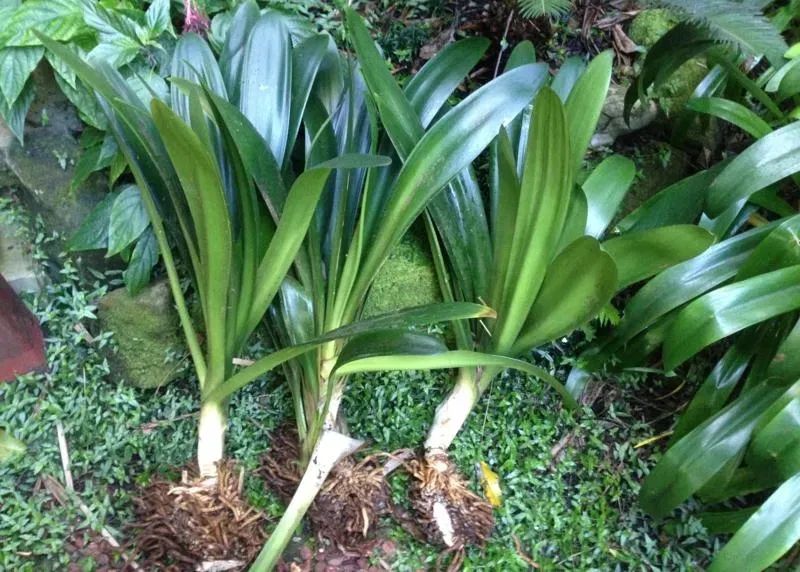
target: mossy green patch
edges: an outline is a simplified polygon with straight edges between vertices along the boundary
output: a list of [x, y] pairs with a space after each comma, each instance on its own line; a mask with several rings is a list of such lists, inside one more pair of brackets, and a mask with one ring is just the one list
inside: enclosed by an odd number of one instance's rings
[[378, 273], [365, 303], [364, 315], [367, 317], [399, 309], [440, 302], [441, 296], [433, 262], [424, 242], [409, 232], [392, 252]]
[[124, 288], [112, 291], [98, 301], [99, 319], [103, 328], [114, 333], [117, 347], [111, 358], [127, 382], [136, 387], [147, 389], [161, 386], [172, 380], [179, 371], [180, 363], [168, 359], [181, 348], [181, 341], [178, 335], [178, 325], [176, 313], [172, 307], [172, 300], [167, 282], [156, 282], [133, 298]]
[[[706, 74], [708, 70], [704, 60], [700, 58], [695, 58], [686, 62], [677, 69], [664, 84], [658, 87], [653, 95], [666, 115], [670, 116], [681, 110], [698, 84]], [[668, 10], [661, 9], [643, 10], [636, 16], [629, 27], [628, 35], [636, 44], [649, 49], [665, 34], [679, 22], [678, 18]]]

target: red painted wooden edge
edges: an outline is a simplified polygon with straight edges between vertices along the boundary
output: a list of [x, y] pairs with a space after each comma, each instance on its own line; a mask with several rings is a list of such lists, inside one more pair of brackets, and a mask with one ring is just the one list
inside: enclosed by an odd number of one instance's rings
[[4, 278], [0, 274], [0, 382], [12, 380], [19, 375], [46, 367], [46, 359], [42, 331], [36, 318], [19, 298]]

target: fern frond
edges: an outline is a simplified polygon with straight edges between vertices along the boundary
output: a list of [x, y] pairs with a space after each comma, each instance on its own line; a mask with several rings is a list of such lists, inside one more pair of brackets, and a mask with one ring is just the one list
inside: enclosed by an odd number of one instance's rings
[[566, 14], [572, 7], [572, 0], [518, 0], [521, 16], [532, 19], [544, 16], [552, 17]]
[[725, 0], [653, 0], [649, 3], [673, 9], [684, 18], [707, 29], [712, 39], [732, 46], [748, 54], [763, 55], [773, 64], [782, 61], [782, 54], [789, 48], [777, 30], [759, 9], [758, 5], [764, 2]]

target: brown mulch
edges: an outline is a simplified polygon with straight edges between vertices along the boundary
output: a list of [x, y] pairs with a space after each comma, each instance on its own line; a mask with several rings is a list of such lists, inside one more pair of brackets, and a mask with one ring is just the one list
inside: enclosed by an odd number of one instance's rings
[[184, 471], [183, 483], [178, 484], [160, 478], [149, 484], [134, 501], [136, 517], [131, 527], [135, 532], [134, 548], [141, 558], [143, 570], [161, 570], [173, 572], [194, 570], [198, 564], [216, 561], [237, 561], [242, 564], [232, 569], [242, 569], [257, 555], [265, 540], [264, 526], [265, 516], [248, 505], [242, 495], [243, 473], [230, 461], [225, 461], [219, 468], [218, 483], [209, 486], [189, 476], [188, 471]]

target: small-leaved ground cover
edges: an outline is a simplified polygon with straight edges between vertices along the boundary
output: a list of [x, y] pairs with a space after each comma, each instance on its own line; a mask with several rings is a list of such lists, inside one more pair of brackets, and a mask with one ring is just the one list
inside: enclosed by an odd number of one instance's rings
[[[119, 274], [98, 275], [88, 281], [67, 258], [48, 266], [53, 282], [39, 294], [26, 299], [46, 329], [49, 370], [0, 385], [0, 424], [28, 446], [25, 454], [0, 467], [0, 570], [28, 571], [63, 570], [70, 557], [63, 547], [68, 537], [104, 526], [125, 541], [135, 487], [155, 474], [173, 472], [193, 456], [195, 423], [192, 417], [199, 407], [191, 380], [184, 379], [156, 390], [133, 389], [110, 368], [104, 353], [115, 344], [111, 334], [97, 331], [95, 302], [108, 289], [121, 285]], [[593, 407], [576, 416], [563, 411], [555, 395], [532, 378], [510, 374], [496, 380], [452, 448], [453, 458], [479, 488], [475, 465], [485, 460], [500, 477], [505, 502], [496, 512], [498, 527], [487, 548], [467, 552], [465, 570], [526, 570], [533, 561], [543, 570], [675, 570], [700, 568], [716, 547], [696, 520], [683, 511], [659, 528], [636, 507], [636, 495], [641, 477], [654, 464], [650, 448], [634, 449], [634, 445], [658, 432], [629, 407], [626, 392], [637, 392], [636, 379], [621, 392], [608, 383]], [[393, 373], [355, 378], [345, 406], [353, 434], [369, 439], [373, 448], [387, 451], [422, 442], [435, 406], [445, 394], [448, 375], [414, 373]], [[228, 442], [230, 455], [249, 470], [255, 468], [269, 443], [269, 435], [288, 415], [288, 395], [278, 378], [265, 378], [234, 396]], [[392, 566], [399, 571], [434, 567], [438, 551], [417, 542], [388, 521], [386, 533], [397, 542], [398, 552]], [[57, 424], [63, 425], [76, 492], [59, 502], [43, 484], [47, 475], [65, 483], [57, 436]], [[252, 475], [245, 484], [249, 499], [271, 515], [280, 515], [280, 508]], [[399, 473], [391, 479], [396, 502], [403, 503], [404, 477]], [[251, 358], [266, 350], [258, 342], [248, 349]], [[41, 232], [35, 237], [38, 245], [49, 239]], [[91, 519], [78, 508], [81, 502], [89, 508]], [[93, 562], [84, 562], [84, 569], [93, 569]]]

